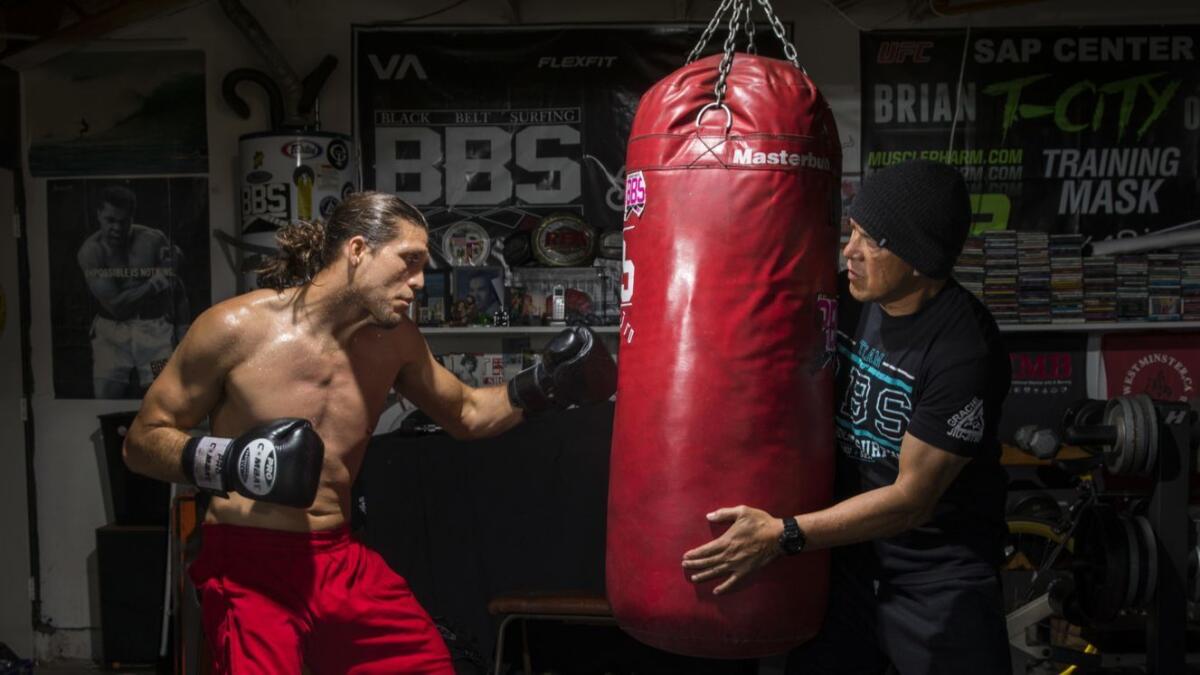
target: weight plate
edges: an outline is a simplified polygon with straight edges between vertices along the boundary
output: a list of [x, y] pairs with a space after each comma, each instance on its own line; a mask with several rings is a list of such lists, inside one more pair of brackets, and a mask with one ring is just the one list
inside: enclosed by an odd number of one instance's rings
[[1158, 570], [1157, 541], [1151, 525], [1148, 519], [1142, 516], [1134, 516], [1133, 520], [1140, 534], [1140, 539], [1143, 555], [1143, 568], [1145, 572], [1145, 577], [1141, 587], [1140, 596], [1136, 605], [1140, 607], [1148, 607], [1152, 601], [1157, 590], [1157, 574]]
[[1117, 468], [1120, 459], [1121, 447], [1123, 440], [1125, 423], [1119, 399], [1111, 399], [1106, 404], [1103, 423], [1114, 428], [1116, 441], [1110, 446], [1106, 446], [1103, 451], [1103, 456], [1106, 468], [1112, 473], [1118, 473]]
[[1127, 451], [1126, 473], [1130, 475], [1140, 475], [1147, 441], [1145, 412], [1136, 396], [1123, 396], [1122, 398], [1127, 404], [1130, 411], [1130, 425], [1133, 429], [1134, 444]]
[[1124, 475], [1130, 471], [1131, 455], [1138, 442], [1137, 431], [1134, 423], [1133, 406], [1126, 397], [1118, 397], [1109, 401], [1106, 411], [1106, 421], [1116, 429], [1116, 442], [1105, 454], [1105, 462], [1110, 472], [1119, 475]]
[[1080, 591], [1078, 597], [1081, 610], [1092, 620], [1098, 622], [1109, 622], [1113, 620], [1121, 608], [1127, 591], [1129, 563], [1126, 536], [1111, 507], [1096, 504], [1081, 514], [1075, 534], [1075, 556], [1074, 575]]
[[1143, 410], [1147, 439], [1139, 473], [1149, 476], [1153, 474], [1157, 460], [1159, 439], [1158, 434], [1158, 419], [1157, 410], [1152, 400], [1148, 395], [1140, 394], [1135, 397], [1136, 402], [1140, 404]]
[[1145, 440], [1141, 409], [1130, 396], [1120, 396], [1121, 406], [1126, 416], [1126, 428], [1132, 431], [1127, 434], [1131, 441], [1122, 449], [1123, 466], [1122, 475], [1128, 475], [1136, 473], [1139, 453]]
[[1131, 396], [1127, 398], [1132, 412], [1132, 420], [1135, 431], [1136, 443], [1129, 454], [1128, 473], [1132, 475], [1142, 475], [1148, 451], [1148, 422], [1145, 409], [1137, 396]]
[[1135, 529], [1128, 515], [1120, 514], [1117, 518], [1124, 536], [1128, 566], [1126, 585], [1126, 590], [1122, 604], [1122, 608], [1130, 608], [1135, 606], [1140, 590], [1139, 584], [1145, 572], [1142, 563], [1142, 557], [1139, 553], [1141, 548], [1140, 535]]

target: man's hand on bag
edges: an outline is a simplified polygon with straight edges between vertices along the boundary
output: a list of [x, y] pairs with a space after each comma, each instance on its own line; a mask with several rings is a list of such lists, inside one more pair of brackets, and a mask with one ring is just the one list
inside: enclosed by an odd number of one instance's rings
[[713, 593], [719, 595], [730, 590], [780, 555], [778, 543], [783, 527], [781, 520], [762, 510], [742, 505], [734, 507], [719, 509], [706, 515], [711, 523], [732, 522], [728, 529], [717, 538], [684, 554], [682, 565], [693, 583], [700, 583], [719, 577], [728, 577], [714, 589]]

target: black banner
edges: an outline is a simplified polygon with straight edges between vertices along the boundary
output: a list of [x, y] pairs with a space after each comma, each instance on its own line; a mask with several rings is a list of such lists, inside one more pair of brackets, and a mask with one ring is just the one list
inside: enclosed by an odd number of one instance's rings
[[1014, 436], [1019, 427], [1029, 425], [1059, 430], [1063, 413], [1071, 404], [1087, 397], [1087, 374], [1086, 370], [1087, 336], [1082, 334], [1057, 334], [1006, 335], [1012, 372], [1009, 394], [1005, 400], [998, 434], [1004, 443], [1015, 444]]
[[[354, 31], [355, 133], [361, 147], [365, 187], [395, 193], [420, 207], [431, 222], [431, 248], [437, 257], [447, 239], [466, 235], [448, 227], [466, 220], [481, 225], [493, 239], [510, 231], [535, 228], [545, 216], [559, 211], [574, 214], [600, 230], [619, 229], [624, 198], [624, 159], [629, 129], [641, 94], [655, 82], [681, 66], [705, 26], [698, 24], [666, 24], [649, 26], [414, 29], [390, 27], [356, 27]], [[755, 38], [761, 54], [779, 56], [778, 42], [763, 25]], [[717, 51], [725, 35], [718, 31], [705, 53]]]
[[962, 170], [971, 189], [977, 232], [996, 228], [1082, 234], [1098, 239], [1164, 230], [1195, 220], [1200, 206], [1200, 68], [1200, 26], [1159, 27], [1133, 27], [973, 30], [969, 31], [907, 31], [864, 33], [860, 41], [863, 101], [863, 167], [865, 173], [917, 156], [946, 162]]

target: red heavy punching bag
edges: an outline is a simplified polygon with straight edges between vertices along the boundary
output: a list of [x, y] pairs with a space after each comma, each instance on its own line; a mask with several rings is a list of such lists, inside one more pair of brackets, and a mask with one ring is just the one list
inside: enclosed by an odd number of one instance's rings
[[607, 593], [620, 626], [640, 641], [673, 652], [703, 657], [746, 658], [780, 653], [811, 638], [820, 627], [827, 599], [828, 553], [821, 551], [779, 558], [726, 595], [711, 594], [721, 580], [695, 585], [681, 567], [683, 553], [720, 535], [729, 523], [709, 524], [704, 516], [717, 508], [745, 504], [782, 516], [814, 511], [830, 504], [834, 456], [832, 388], [841, 156], [835, 125], [827, 103], [803, 71], [787, 61], [737, 54], [727, 78], [726, 108], [712, 104], [721, 54], [689, 64], [659, 82], [642, 97], [629, 140], [619, 379], [612, 450], [607, 533]]

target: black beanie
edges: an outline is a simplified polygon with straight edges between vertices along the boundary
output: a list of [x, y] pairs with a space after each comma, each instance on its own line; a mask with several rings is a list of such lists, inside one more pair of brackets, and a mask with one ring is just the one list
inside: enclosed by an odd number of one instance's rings
[[948, 278], [970, 230], [971, 212], [966, 185], [959, 171], [943, 163], [927, 160], [911, 160], [874, 172], [864, 183], [850, 205], [849, 216], [879, 244], [912, 266], [923, 275], [935, 279]]

